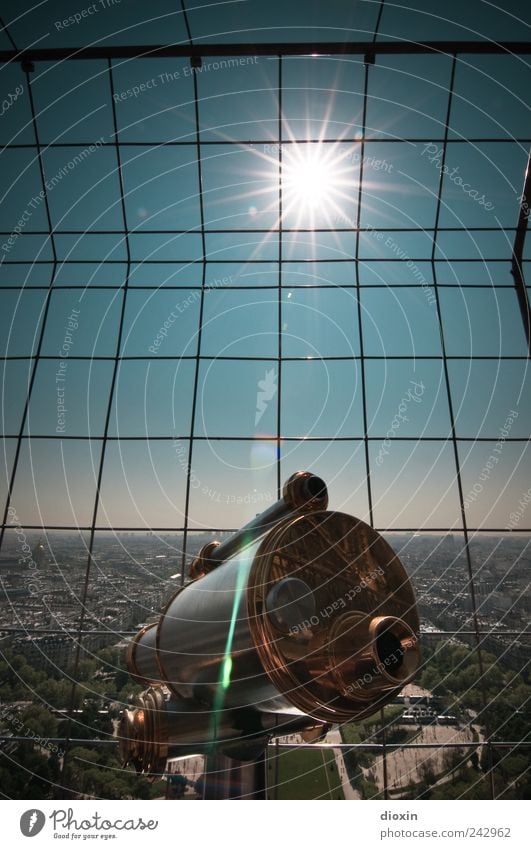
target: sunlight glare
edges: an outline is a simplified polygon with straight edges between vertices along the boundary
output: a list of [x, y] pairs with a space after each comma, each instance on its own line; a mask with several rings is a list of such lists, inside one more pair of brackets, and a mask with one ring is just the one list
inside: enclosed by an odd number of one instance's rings
[[351, 204], [357, 188], [353, 175], [353, 164], [347, 157], [351, 150], [343, 149], [340, 154], [335, 145], [295, 145], [286, 146], [282, 156], [281, 169], [281, 176], [283, 219], [287, 220], [290, 215], [295, 217], [295, 222], [297, 227], [314, 226], [319, 221], [333, 230], [339, 219], [345, 216], [345, 207]]
[[300, 202], [304, 206], [314, 208], [325, 202], [332, 194], [334, 183], [334, 172], [331, 164], [323, 161], [314, 155], [287, 165], [285, 169], [284, 190], [290, 199]]

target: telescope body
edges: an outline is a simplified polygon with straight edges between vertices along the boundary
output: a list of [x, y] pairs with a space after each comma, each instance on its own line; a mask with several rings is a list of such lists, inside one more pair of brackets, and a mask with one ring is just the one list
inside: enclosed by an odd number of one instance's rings
[[123, 757], [142, 771], [159, 770], [165, 757], [176, 754], [209, 751], [213, 747], [242, 760], [273, 736], [301, 732], [316, 740], [332, 725], [369, 716], [395, 697], [419, 667], [419, 621], [413, 591], [400, 561], [386, 541], [367, 524], [347, 514], [326, 510], [328, 500], [325, 482], [307, 472], [299, 472], [286, 482], [282, 499], [224, 543], [207, 543], [190, 568], [195, 579], [176, 590], [157, 622], [141, 629], [128, 648], [128, 666], [132, 674], [149, 688], [140, 698], [136, 710], [123, 712], [121, 729]]

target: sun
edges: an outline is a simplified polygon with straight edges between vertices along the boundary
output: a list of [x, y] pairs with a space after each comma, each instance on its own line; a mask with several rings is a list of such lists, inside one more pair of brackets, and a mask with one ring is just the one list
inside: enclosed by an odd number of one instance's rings
[[308, 208], [314, 208], [325, 202], [331, 197], [336, 176], [332, 164], [320, 160], [318, 156], [309, 154], [305, 158], [287, 163], [283, 170], [283, 176], [282, 187], [286, 197], [299, 202]]
[[342, 214], [346, 203], [351, 201], [355, 188], [352, 177], [353, 170], [351, 162], [345, 160], [345, 156], [339, 156], [335, 145], [316, 144], [294, 144], [284, 147], [281, 165], [281, 182], [283, 211], [286, 216], [290, 213], [297, 215], [299, 227], [318, 218], [323, 219], [331, 223]]

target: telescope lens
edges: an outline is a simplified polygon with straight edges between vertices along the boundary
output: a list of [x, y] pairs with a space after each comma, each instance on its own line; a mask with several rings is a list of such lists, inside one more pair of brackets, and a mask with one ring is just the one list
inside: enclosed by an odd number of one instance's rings
[[286, 633], [292, 630], [298, 631], [308, 626], [308, 622], [315, 614], [315, 600], [311, 589], [306, 582], [296, 578], [287, 577], [275, 584], [269, 592], [266, 598], [266, 610], [271, 623], [281, 632]]
[[325, 482], [320, 478], [312, 474], [306, 481], [306, 489], [310, 498], [324, 498], [327, 493], [327, 488]]
[[400, 641], [396, 635], [390, 630], [385, 630], [376, 637], [376, 649], [379, 661], [392, 673], [396, 672], [402, 665], [404, 657], [404, 650]]

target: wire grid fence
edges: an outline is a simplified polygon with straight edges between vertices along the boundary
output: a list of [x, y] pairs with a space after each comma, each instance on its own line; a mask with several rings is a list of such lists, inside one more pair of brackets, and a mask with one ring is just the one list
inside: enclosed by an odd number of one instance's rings
[[[504, 731], [504, 723], [489, 711], [496, 699], [490, 682], [492, 675], [509, 690], [521, 687], [522, 705], [512, 705], [517, 713], [526, 711], [527, 627], [524, 620], [529, 608], [525, 593], [527, 585], [529, 516], [525, 513], [529, 499], [522, 490], [520, 474], [525, 474], [528, 437], [520, 431], [524, 419], [527, 352], [524, 330], [518, 311], [516, 296], [509, 276], [512, 248], [520, 206], [512, 197], [515, 214], [513, 227], [496, 217], [488, 226], [444, 225], [449, 199], [445, 194], [452, 148], [458, 146], [461, 157], [466, 162], [465, 146], [476, 150], [482, 146], [513, 145], [526, 155], [531, 138], [490, 136], [465, 137], [452, 130], [451, 117], [456, 95], [455, 84], [460, 62], [464, 62], [456, 46], [444, 56], [449, 70], [444, 116], [438, 136], [423, 137], [376, 133], [368, 122], [371, 81], [379, 56], [374, 32], [374, 51], [369, 50], [358, 62], [362, 80], [361, 107], [356, 133], [302, 138], [287, 128], [285, 67], [290, 55], [290, 45], [273, 47], [264, 60], [276, 69], [276, 132], [268, 138], [231, 138], [229, 129], [222, 140], [209, 138], [202, 123], [201, 65], [192, 61], [190, 75], [193, 97], [189, 112], [194, 124], [185, 140], [152, 139], [140, 141], [126, 141], [118, 113], [122, 95], [115, 78], [125, 60], [108, 57], [105, 68], [96, 70], [97, 78], [106, 77], [108, 96], [106, 105], [112, 116], [111, 133], [98, 147], [114, 154], [116, 166], [113, 172], [119, 196], [111, 199], [121, 217], [121, 225], [116, 229], [99, 228], [99, 211], [92, 210], [95, 220], [90, 222], [90, 235], [100, 240], [98, 258], [69, 258], [60, 242], [65, 237], [81, 242], [89, 228], [61, 228], [61, 213], [68, 210], [54, 208], [48, 156], [55, 151], [68, 160], [95, 145], [92, 139], [65, 142], [41, 136], [42, 115], [33, 92], [41, 69], [25, 60], [21, 77], [30, 112], [26, 128], [34, 139], [20, 143], [14, 139], [3, 147], [3, 153], [28, 150], [38, 174], [34, 175], [42, 193], [40, 212], [45, 226], [18, 233], [17, 241], [31, 243], [20, 260], [4, 253], [2, 268], [6, 275], [2, 295], [14, 293], [17, 299], [13, 315], [20, 313], [22, 295], [39, 299], [35, 310], [29, 303], [21, 308], [27, 324], [14, 330], [31, 339], [30, 350], [6, 348], [4, 363], [21, 369], [18, 427], [5, 430], [5, 442], [11, 450], [6, 460], [6, 495], [0, 539], [5, 571], [9, 572], [14, 558], [30, 540], [31, 562], [45, 569], [47, 558], [77, 604], [77, 616], [62, 624], [48, 586], [46, 603], [42, 599], [36, 606], [47, 607], [47, 616], [30, 620], [24, 612], [33, 597], [31, 586], [18, 603], [7, 578], [3, 580], [6, 599], [3, 607], [12, 613], [1, 623], [5, 644], [19, 636], [47, 635], [51, 641], [36, 645], [47, 665], [63, 670], [62, 641], [70, 637], [66, 678], [70, 683], [64, 735], [50, 740], [67, 751], [76, 745], [103, 747], [116, 745], [108, 732], [91, 739], [76, 733], [85, 723], [75, 715], [81, 692], [90, 695], [90, 684], [80, 682], [80, 666], [100, 648], [136, 632], [116, 610], [104, 611], [105, 592], [116, 592], [119, 602], [110, 598], [108, 606], [120, 608], [122, 599], [134, 607], [138, 622], [155, 612], [169, 586], [177, 580], [184, 582], [189, 562], [207, 536], [236, 529], [243, 521], [280, 493], [284, 478], [301, 464], [295, 451], [293, 469], [288, 461], [292, 447], [303, 443], [309, 465], [329, 480], [331, 492], [340, 503], [331, 506], [362, 514], [371, 525], [385, 534], [403, 559], [420, 596], [421, 613], [429, 625], [423, 637], [429, 655], [434, 645], [436, 657], [465, 646], [468, 650], [456, 660], [456, 666], [445, 671], [450, 683], [445, 698], [451, 713], [452, 681], [469, 664], [477, 665], [477, 680], [472, 681], [481, 701], [469, 715], [469, 728], [461, 715], [459, 731], [455, 730], [444, 740], [423, 727], [405, 741], [394, 742], [393, 720], [383, 710], [365, 742], [345, 740], [319, 744], [311, 750], [322, 752], [322, 764], [307, 766], [308, 774], [329, 765], [327, 751], [336, 751], [334, 782], [321, 791], [325, 796], [349, 785], [344, 754], [362, 758], [354, 769], [365, 783], [365, 793], [381, 794], [385, 799], [409, 793], [421, 798], [429, 792], [418, 783], [423, 769], [429, 779], [429, 766], [448, 751], [455, 751], [454, 761], [445, 760], [431, 771], [442, 788], [461, 769], [470, 769], [470, 752], [480, 753], [482, 765], [466, 787], [487, 786], [491, 797], [507, 797], [522, 784], [528, 768], [526, 735], [513, 740]], [[56, 368], [58, 359], [47, 334], [51, 334], [56, 349], [60, 343], [53, 317], [64, 309], [66, 291], [72, 304], [99, 291], [106, 298], [102, 312], [102, 328], [110, 340], [103, 354], [98, 341], [88, 354], [77, 353], [74, 341], [67, 365], [87, 363], [89, 370], [101, 367], [96, 386], [99, 421], [94, 434], [89, 425], [78, 433], [47, 426], [42, 404], [42, 368]], [[149, 227], [150, 210], [139, 209], [136, 224], [132, 223], [130, 194], [125, 181], [129, 156], [137, 148], [175, 151], [183, 147], [195, 157], [197, 184], [195, 191], [199, 221], [193, 228], [158, 229]], [[437, 152], [433, 218], [428, 222], [404, 214], [407, 226], [373, 228], [363, 216], [371, 195], [375, 160], [369, 157], [379, 144], [421, 146], [429, 153]], [[346, 189], [357, 193], [354, 217], [344, 218], [338, 200], [331, 206], [325, 226], [286, 226], [295, 199], [285, 197], [284, 181], [280, 179], [285, 159], [290, 159], [292, 148], [334, 150], [345, 145], [354, 146], [359, 168], [354, 190], [350, 181]], [[231, 148], [255, 151], [268, 168], [274, 168], [275, 220], [269, 226], [230, 226], [230, 215], [238, 219], [239, 207], [227, 205], [228, 226], [212, 226], [213, 211], [204, 192], [211, 160], [223, 143], [223, 153]], [[178, 310], [194, 323], [184, 353], [168, 354], [157, 347], [151, 356], [149, 351], [127, 353], [127, 344], [138, 315], [147, 327], [147, 335], [153, 340], [159, 325], [142, 317], [142, 302], [160, 291], [182, 294], [183, 286], [172, 283], [168, 269], [173, 260], [153, 258], [148, 252], [139, 259], [137, 239], [139, 232], [155, 237], [183, 239], [191, 235], [200, 242], [197, 256], [184, 256], [173, 266], [193, 275], [196, 284], [186, 286], [186, 297], [180, 297]], [[186, 368], [186, 402], [189, 407], [188, 429], [151, 432], [146, 416], [144, 433], [128, 433], [126, 423], [130, 411], [125, 404], [121, 419], [117, 410], [120, 379], [125, 382], [125, 369], [140, 362], [148, 369], [157, 368], [163, 357], [171, 370]], [[422, 365], [435, 364], [438, 369], [438, 399], [428, 402], [433, 413], [437, 404], [443, 404], [447, 412], [446, 430], [425, 424], [414, 434], [399, 426], [391, 430], [392, 448], [402, 458], [388, 480], [380, 476], [385, 467], [382, 445], [389, 451], [389, 428], [374, 426], [375, 408], [371, 392], [380, 367], [386, 368], [385, 386], [401, 378], [399, 369], [407, 362], [413, 369], [406, 385], [424, 386], [418, 369], [419, 357]], [[330, 423], [314, 433], [315, 420], [306, 433], [296, 432], [287, 412], [296, 396], [296, 384], [308, 380], [311, 372], [296, 371], [310, 360], [321, 363], [329, 375], [334, 368], [333, 380], [347, 379], [342, 395], [349, 397], [349, 387], [354, 387], [361, 431], [348, 433]], [[311, 356], [294, 348], [287, 337], [286, 318], [291, 318], [289, 300], [311, 290], [323, 298], [314, 312], [324, 315], [339, 291], [349, 298], [335, 307], [334, 322], [347, 302], [353, 309], [351, 351], [336, 353], [333, 345], [323, 344], [324, 354], [317, 343]], [[181, 475], [180, 499], [168, 498], [178, 521], [157, 522], [148, 517], [149, 490], [135, 489], [131, 500], [135, 507], [120, 510], [112, 491], [119, 488], [119, 465], [125, 466], [124, 481], [143, 456], [135, 451], [147, 449], [152, 468], [170, 455], [158, 452], [157, 443], [168, 446]], [[230, 351], [236, 335], [227, 342], [212, 335], [213, 312], [209, 305], [210, 295], [219, 293], [220, 285], [209, 273], [213, 261], [218, 269], [225, 264], [231, 272], [221, 285], [230, 310], [237, 311], [242, 303], [255, 305], [239, 325], [251, 315], [250, 326], [239, 331], [263, 332], [259, 322], [254, 326], [257, 311], [266, 310], [268, 319], [275, 318], [275, 346], [267, 352], [245, 355], [245, 347]], [[407, 318], [409, 330], [420, 345], [420, 356], [414, 348], [395, 346], [390, 338], [384, 339], [381, 353], [377, 353], [369, 323], [380, 309], [391, 314], [391, 324], [380, 325], [380, 333], [392, 334], [393, 323], [399, 320], [401, 290], [410, 293], [412, 281], [416, 286], [415, 297], [430, 301], [432, 328], [436, 328], [436, 353], [417, 335], [421, 312]], [[479, 382], [482, 368], [495, 375], [491, 398], [477, 432], [464, 430], [458, 371], [463, 362], [472, 362]], [[267, 405], [268, 425], [261, 434], [257, 428], [242, 432], [237, 417], [238, 383], [246, 367], [251, 367], [251, 407], [258, 401], [258, 379], [274, 371], [274, 382]], [[288, 741], [275, 746], [270, 762], [271, 796], [284, 792], [289, 796], [292, 780], [278, 775], [282, 753], [295, 746], [303, 752], [305, 745]], [[110, 286], [106, 283], [57, 283], [78, 269], [93, 271], [96, 265], [112, 278], [113, 266], [125, 269], [122, 282]], [[113, 581], [112, 568], [120, 559], [146, 584], [153, 581], [152, 596], [129, 596], [123, 573]], [[223, 485], [219, 471], [209, 481], [208, 460], [214, 464], [226, 445], [227, 454], [221, 453], [220, 466], [237, 464], [250, 456], [236, 485]], [[302, 253], [315, 249], [318, 258], [320, 247], [332, 233], [340, 248], [324, 252], [326, 259], [294, 259], [289, 239], [302, 239]], [[204, 400], [208, 369], [213, 363], [226, 369], [222, 393], [213, 391], [212, 400]], [[460, 327], [458, 313], [465, 312], [469, 330], [474, 325], [469, 348], [456, 346], [454, 322]], [[367, 238], [380, 231], [391, 250], [390, 256], [367, 252]], [[238, 261], [247, 274], [267, 274], [265, 285], [236, 281], [231, 271]], [[162, 580], [152, 556], [146, 557], [149, 548], [170, 560], [176, 575], [171, 579], [166, 571]], [[499, 458], [503, 450], [511, 467], [503, 481], [486, 464], [489, 457]], [[494, 389], [517, 373], [516, 390], [509, 389], [510, 402], [494, 400]], [[161, 286], [131, 283], [132, 275], [143, 265], [156, 280], [164, 278]], [[417, 255], [409, 249], [408, 236], [428, 235], [430, 249]], [[421, 448], [425, 471], [416, 479], [407, 477], [406, 466], [420, 462], [411, 458]], [[126, 385], [125, 393], [144, 392], [139, 405], [146, 407], [146, 387], [139, 369], [135, 383]], [[47, 509], [55, 500], [70, 504], [71, 522], [62, 522], [60, 509]], [[251, 235], [255, 242], [250, 256], [241, 261], [238, 247]], [[503, 773], [504, 761], [521, 755], [520, 772]], [[293, 283], [291, 271], [296, 263], [297, 273], [307, 264], [312, 278]], [[221, 415], [222, 433], [214, 429], [222, 405], [235, 406], [227, 422]], [[112, 247], [107, 255], [105, 237], [116, 238], [122, 252], [119, 260], [113, 258]], [[414, 495], [415, 486], [431, 493], [424, 513]], [[245, 475], [261, 480], [246, 503]], [[255, 257], [261, 241], [274, 246], [267, 260]], [[392, 278], [399, 262], [410, 277], [389, 283], [387, 267]], [[3, 744], [27, 740], [26, 730], [21, 736], [12, 732], [2, 735]], [[362, 275], [376, 262], [378, 279], [369, 285]], [[484, 339], [492, 332], [491, 311], [497, 316], [500, 339]], [[27, 280], [41, 269], [50, 272], [47, 284]], [[392, 199], [397, 219], [403, 193], [399, 185]], [[46, 475], [59, 462], [64, 470], [48, 485]], [[266, 485], [256, 473], [261, 461], [269, 469]], [[61, 771], [53, 783], [57, 793], [66, 791]], [[499, 489], [489, 502], [483, 493], [488, 483]], [[352, 501], [349, 488], [356, 474], [361, 482]], [[81, 482], [72, 480], [70, 470], [79, 461]], [[75, 59], [63, 62], [60, 72], [67, 78]], [[463, 233], [472, 238], [464, 252], [457, 240]], [[464, 283], [456, 272], [450, 281], [447, 269], [453, 264], [468, 282]], [[10, 765], [18, 764], [4, 744], [3, 757]], [[36, 508], [32, 510], [25, 490], [33, 488]], [[196, 495], [205, 482], [209, 491], [201, 502]], [[14, 224], [2, 232], [4, 243], [15, 231]], [[403, 510], [395, 506], [404, 493], [408, 503]], [[44, 238], [35, 254], [30, 239]], [[326, 268], [327, 276], [315, 277], [315, 267]], [[441, 58], [425, 53], [426, 66]], [[225, 509], [216, 526], [221, 494]], [[352, 249], [342, 250], [342, 239], [349, 237]], [[216, 254], [214, 237], [226, 240]], [[237, 193], [252, 193], [245, 184], [237, 186]], [[394, 302], [377, 299], [392, 291]], [[417, 400], [409, 393], [410, 416]], [[28, 693], [28, 700], [39, 701], [39, 692]], [[156, 513], [169, 516], [157, 501]], [[40, 550], [38, 541], [44, 541], [50, 551]], [[362, 759], [369, 751], [374, 755], [371, 762]], [[252, 222], [257, 210], [251, 207], [248, 213]], [[489, 186], [481, 186], [484, 196], [489, 197]], [[495, 414], [484, 424], [492, 405]], [[164, 59], [171, 73], [174, 67], [169, 59]], [[467, 264], [475, 270], [470, 277], [466, 270]], [[400, 752], [402, 770], [394, 754]], [[68, 491], [66, 500], [60, 489], [61, 485]], [[236, 121], [244, 121], [246, 116], [236, 116]], [[77, 330], [72, 324], [70, 339]], [[408, 768], [415, 780], [406, 776]], [[403, 250], [392, 246], [406, 244]], [[470, 245], [478, 247], [473, 254]]]

